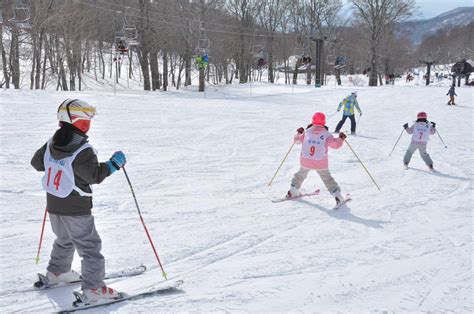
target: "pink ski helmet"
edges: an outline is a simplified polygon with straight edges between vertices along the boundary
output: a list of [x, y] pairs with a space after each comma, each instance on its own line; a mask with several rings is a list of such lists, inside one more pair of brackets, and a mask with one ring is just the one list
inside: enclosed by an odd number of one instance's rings
[[313, 125], [319, 125], [324, 126], [326, 121], [326, 118], [324, 114], [325, 113], [317, 112], [313, 115], [312, 120]]
[[427, 115], [426, 112], [419, 112], [417, 115], [417, 119], [427, 119]]

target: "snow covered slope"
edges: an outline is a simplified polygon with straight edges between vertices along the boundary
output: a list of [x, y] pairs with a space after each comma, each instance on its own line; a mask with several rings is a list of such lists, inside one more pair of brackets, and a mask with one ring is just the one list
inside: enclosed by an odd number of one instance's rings
[[[169, 277], [182, 279], [186, 282], [177, 293], [155, 296], [110, 306], [101, 310], [125, 313], [140, 312], [306, 312], [431, 311], [467, 313], [473, 310], [472, 279], [472, 257], [473, 97], [472, 88], [456, 88], [458, 107], [447, 106], [447, 87], [389, 86], [357, 89], [363, 114], [356, 136], [349, 136], [348, 141], [381, 187], [379, 192], [347, 146], [330, 153], [330, 169], [345, 193], [350, 191], [353, 200], [337, 211], [331, 211], [334, 202], [315, 173], [311, 173], [302, 187], [308, 191], [321, 187], [321, 195], [273, 205], [271, 199], [285, 194], [292, 176], [298, 169], [299, 146], [294, 148], [271, 187], [266, 186], [289, 147], [296, 128], [308, 124], [314, 111], [324, 111], [331, 131], [341, 116], [335, 112], [338, 103], [354, 87], [314, 87], [253, 84], [251, 95], [249, 85], [210, 88], [204, 95], [192, 89], [166, 93], [120, 92], [116, 97], [105, 91], [68, 92], [0, 90], [1, 113], [0, 188], [1, 229], [0, 308], [2, 312], [51, 312], [72, 301], [71, 289], [29, 292], [37, 272], [44, 272], [54, 237], [48, 224], [39, 265], [34, 264], [46, 198], [40, 187], [40, 176], [29, 164], [32, 154], [56, 131], [56, 107], [67, 97], [80, 97], [96, 105], [98, 112], [90, 132], [90, 141], [99, 152], [99, 159], [105, 161], [116, 150], [123, 150], [128, 158], [127, 169], [144, 217]], [[114, 283], [119, 288], [149, 286], [162, 281], [161, 274], [138, 217], [133, 199], [123, 173], [118, 172], [94, 188], [94, 213], [98, 230], [102, 238], [107, 272], [145, 263], [152, 270], [127, 282]], [[438, 173], [429, 173], [417, 152], [413, 157], [410, 170], [403, 170], [402, 157], [411, 138], [404, 134], [390, 159], [389, 153], [406, 122], [412, 123], [418, 111], [426, 111], [449, 147], [445, 149], [438, 136], [432, 136], [428, 148]], [[80, 259], [76, 256], [73, 267], [80, 271]], [[348, 120], [342, 130], [349, 129]]]

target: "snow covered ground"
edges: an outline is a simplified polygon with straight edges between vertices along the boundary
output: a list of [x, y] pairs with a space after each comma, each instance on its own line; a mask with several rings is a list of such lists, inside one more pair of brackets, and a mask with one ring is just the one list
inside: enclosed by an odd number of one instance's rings
[[[267, 184], [290, 146], [296, 129], [309, 123], [314, 111], [324, 111], [331, 131], [341, 116], [334, 113], [340, 100], [355, 88], [349, 86], [320, 88], [256, 83], [249, 85], [210, 87], [206, 93], [197, 93], [195, 87], [178, 91], [148, 93], [121, 89], [115, 98], [111, 90], [74, 92], [0, 90], [1, 111], [0, 189], [1, 229], [0, 312], [51, 312], [71, 303], [73, 288], [29, 292], [38, 272], [44, 272], [54, 237], [47, 224], [39, 265], [34, 263], [46, 198], [40, 187], [40, 175], [29, 165], [32, 154], [56, 131], [56, 108], [64, 98], [80, 97], [95, 105], [98, 111], [90, 132], [90, 141], [99, 152], [99, 158], [105, 162], [115, 150], [123, 150], [128, 158], [127, 169], [146, 223], [170, 278], [179, 278], [185, 281], [179, 292], [126, 302], [99, 309], [105, 312], [324, 312], [415, 312], [427, 311], [467, 313], [473, 310], [472, 244], [473, 112], [473, 90], [466, 87], [456, 89], [458, 106], [446, 106], [448, 86], [387, 86], [375, 88], [357, 87], [362, 113], [357, 136], [349, 136], [348, 141], [381, 187], [380, 193], [347, 146], [330, 153], [330, 169], [345, 193], [350, 191], [353, 200], [337, 211], [332, 210], [334, 202], [315, 173], [311, 173], [302, 187], [308, 191], [321, 187], [321, 195], [275, 204], [270, 199], [285, 195], [292, 177], [299, 167], [299, 146], [294, 148], [271, 187]], [[141, 276], [110, 284], [126, 291], [126, 286], [151, 286], [162, 281], [161, 273], [139, 220], [133, 199], [123, 173], [118, 172], [94, 188], [94, 213], [98, 230], [102, 238], [107, 272], [143, 263], [152, 269]], [[427, 111], [430, 121], [435, 121], [447, 148], [435, 134], [427, 147], [438, 173], [429, 173], [417, 152], [413, 157], [410, 170], [403, 170], [402, 158], [411, 138], [404, 134], [392, 156], [388, 156], [405, 123], [414, 121], [418, 111]], [[73, 267], [80, 271], [80, 259], [76, 256]], [[342, 130], [349, 129], [348, 120]]]

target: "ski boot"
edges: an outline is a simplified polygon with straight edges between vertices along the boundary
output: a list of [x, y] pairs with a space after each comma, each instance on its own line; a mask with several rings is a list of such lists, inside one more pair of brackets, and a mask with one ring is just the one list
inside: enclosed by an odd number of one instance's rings
[[49, 284], [64, 283], [73, 282], [77, 282], [82, 280], [81, 275], [77, 272], [73, 270], [68, 271], [70, 272], [63, 273], [59, 273], [47, 271], [46, 276], [48, 283]]
[[301, 193], [300, 193], [299, 189], [295, 188], [297, 187], [291, 186], [289, 191], [287, 193], [286, 198], [290, 199], [293, 198], [300, 196]]
[[118, 292], [112, 288], [104, 286], [104, 287], [99, 288], [85, 289], [83, 291], [83, 296], [86, 298], [88, 302], [93, 302], [104, 299], [117, 299], [122, 297], [122, 294]]

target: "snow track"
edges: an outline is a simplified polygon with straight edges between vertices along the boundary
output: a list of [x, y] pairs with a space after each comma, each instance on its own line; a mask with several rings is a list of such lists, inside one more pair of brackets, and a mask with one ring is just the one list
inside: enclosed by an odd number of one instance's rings
[[[444, 106], [447, 87], [403, 87], [357, 88], [363, 114], [356, 135], [347, 139], [382, 189], [380, 193], [347, 146], [330, 151], [330, 171], [345, 193], [350, 193], [353, 200], [336, 211], [332, 210], [335, 203], [314, 171], [302, 185], [306, 192], [321, 188], [319, 195], [295, 201], [272, 204], [271, 199], [285, 195], [299, 162], [299, 147], [295, 146], [271, 186], [267, 184], [290, 146], [293, 134], [298, 127], [307, 125], [315, 111], [325, 111], [330, 132], [341, 117], [334, 113], [340, 100], [352, 91], [354, 87], [314, 87], [253, 84], [251, 97], [249, 86], [212, 87], [203, 95], [191, 89], [167, 93], [121, 92], [116, 98], [104, 91], [76, 93], [1, 90], [0, 171], [1, 240], [0, 301], [2, 312], [52, 312], [73, 301], [71, 291], [79, 286], [56, 291], [19, 291], [31, 288], [37, 272], [44, 272], [54, 236], [47, 225], [39, 266], [34, 264], [45, 199], [39, 183], [40, 177], [29, 164], [32, 155], [54, 132], [57, 105], [66, 98], [79, 97], [92, 102], [98, 110], [90, 132], [90, 141], [99, 152], [99, 160], [106, 160], [116, 150], [124, 150], [128, 160], [127, 169], [145, 221], [170, 278], [183, 279], [182, 293], [154, 296], [109, 306], [103, 310], [118, 312], [328, 312], [470, 312], [474, 307], [472, 293], [472, 221], [473, 129], [472, 91], [464, 87], [456, 90], [466, 108]], [[143, 262], [150, 270], [134, 279], [110, 281], [112, 287], [126, 291], [127, 287], [153, 286], [163, 280], [135, 209], [135, 205], [123, 173], [118, 172], [94, 188], [94, 212], [108, 272]], [[391, 157], [387, 157], [405, 122], [412, 123], [418, 111], [425, 111], [435, 123], [449, 148], [445, 149], [437, 135], [431, 137], [428, 148], [437, 172], [430, 173], [418, 153], [414, 154], [408, 170], [403, 169], [402, 159], [410, 138], [404, 134]], [[80, 270], [80, 259], [76, 256], [72, 267]], [[349, 129], [348, 120], [342, 130]]]

